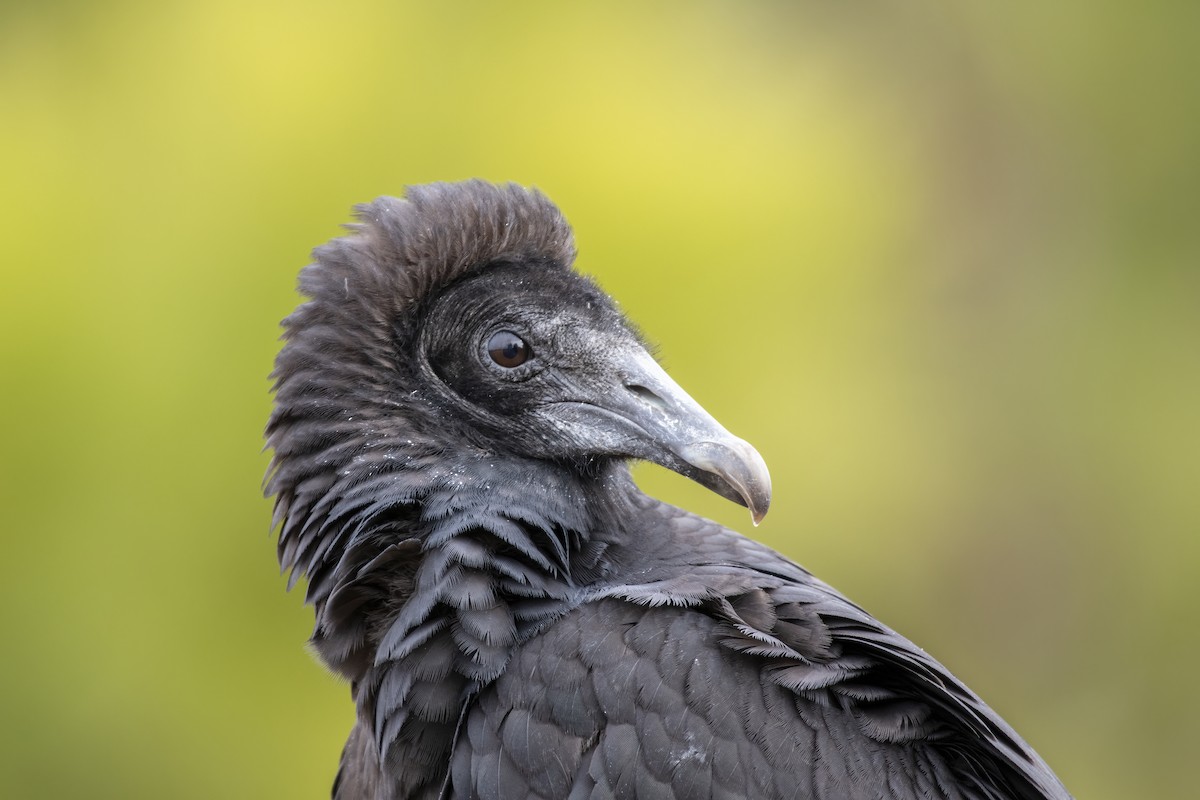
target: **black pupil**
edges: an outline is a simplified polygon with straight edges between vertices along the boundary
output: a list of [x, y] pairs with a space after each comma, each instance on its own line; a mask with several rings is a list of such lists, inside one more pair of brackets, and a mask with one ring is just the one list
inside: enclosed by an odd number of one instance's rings
[[529, 358], [530, 348], [521, 338], [511, 331], [499, 331], [491, 336], [487, 345], [489, 355], [496, 364], [506, 368], [513, 368], [522, 364]]

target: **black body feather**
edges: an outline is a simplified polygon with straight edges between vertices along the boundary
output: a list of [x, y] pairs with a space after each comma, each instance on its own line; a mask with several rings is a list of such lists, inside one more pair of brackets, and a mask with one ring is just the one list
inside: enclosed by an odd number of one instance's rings
[[[659, 370], [607, 295], [571, 269], [575, 245], [559, 210], [537, 192], [475, 181], [410, 188], [405, 199], [383, 198], [361, 207], [351, 234], [319, 248], [299, 283], [308, 300], [289, 317], [275, 371], [276, 401], [266, 434], [274, 455], [266, 490], [275, 496], [281, 566], [306, 579], [316, 618], [313, 640], [322, 659], [350, 682], [358, 712], [334, 789], [335, 798], [1068, 798], [1047, 766], [995, 713], [928, 655], [784, 557], [745, 537], [642, 495], [628, 476], [627, 460], [649, 458], [764, 514], [770, 483], [758, 454], [711, 419]], [[505, 367], [487, 350], [497, 330], [527, 345], [528, 362]]]

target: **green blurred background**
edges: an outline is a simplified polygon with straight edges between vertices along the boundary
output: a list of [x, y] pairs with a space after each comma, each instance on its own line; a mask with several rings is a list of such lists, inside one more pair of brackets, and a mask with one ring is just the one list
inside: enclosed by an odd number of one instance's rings
[[[6, 3], [0, 11], [0, 153], [3, 555], [0, 559], [0, 796], [7, 798], [324, 798], [352, 715], [347, 691], [304, 652], [312, 614], [277, 574], [260, 446], [279, 321], [297, 302], [293, 284], [312, 247], [337, 234], [352, 204], [417, 183], [477, 176], [540, 186], [576, 226], [581, 268], [596, 275], [644, 328], [679, 381], [731, 429], [758, 445], [775, 475], [775, 507], [757, 535], [802, 562], [942, 659], [1016, 726], [1080, 798], [1185, 797], [1195, 788], [1200, 530], [1200, 91], [1200, 3], [780, 2], [442, 4], [222, 1]], [[647, 489], [746, 531], [746, 512], [659, 469], [638, 470]]]

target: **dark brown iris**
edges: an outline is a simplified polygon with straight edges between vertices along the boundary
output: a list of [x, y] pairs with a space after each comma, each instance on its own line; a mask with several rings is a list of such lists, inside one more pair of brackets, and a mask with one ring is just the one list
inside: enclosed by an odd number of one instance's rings
[[532, 354], [531, 349], [519, 336], [511, 331], [503, 330], [495, 333], [491, 336], [487, 344], [488, 353], [492, 360], [498, 365], [505, 368], [515, 368], [526, 362]]

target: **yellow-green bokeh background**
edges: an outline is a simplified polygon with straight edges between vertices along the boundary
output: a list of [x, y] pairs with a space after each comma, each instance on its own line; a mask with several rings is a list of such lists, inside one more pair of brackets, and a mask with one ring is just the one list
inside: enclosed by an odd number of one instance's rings
[[[660, 347], [669, 370], [720, 419], [760, 448], [775, 475], [775, 507], [757, 535], [805, 564], [941, 658], [1021, 730], [1080, 798], [1181, 797], [1195, 790], [1200, 642], [1200, 168], [1200, 5], [1181, 2], [811, 2], [533, 3], [215, 2], [8, 2], [0, 11], [0, 160], [3, 548], [0, 557], [0, 796], [7, 798], [323, 798], [352, 714], [346, 691], [304, 652], [311, 614], [277, 575], [259, 452], [278, 322], [295, 304], [294, 279], [311, 247], [336, 234], [351, 204], [419, 182], [480, 177], [538, 185], [559, 203], [577, 228], [581, 268], [598, 276]], [[746, 531], [746, 513], [658, 469], [638, 472], [648, 489]]]

